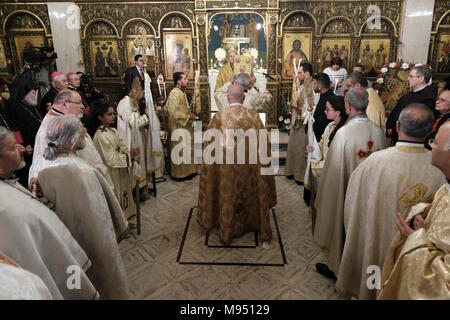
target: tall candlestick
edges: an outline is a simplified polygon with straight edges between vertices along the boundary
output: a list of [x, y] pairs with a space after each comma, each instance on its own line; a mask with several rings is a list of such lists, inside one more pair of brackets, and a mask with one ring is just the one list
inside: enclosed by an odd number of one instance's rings
[[165, 98], [167, 98], [166, 91], [166, 86], [164, 81], [163, 83], [164, 88], [164, 92]]
[[336, 94], [337, 85], [338, 81], [338, 79], [335, 79], [335, 85], [334, 90], [334, 94]]

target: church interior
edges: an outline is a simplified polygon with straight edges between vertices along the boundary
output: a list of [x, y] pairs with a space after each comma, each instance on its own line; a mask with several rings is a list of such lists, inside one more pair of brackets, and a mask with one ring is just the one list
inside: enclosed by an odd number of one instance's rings
[[[358, 66], [384, 105], [382, 129], [386, 129], [385, 121], [403, 96], [412, 90], [409, 74], [418, 66], [432, 69], [428, 85], [439, 86], [450, 78], [450, 2], [446, 0], [244, 0], [75, 0], [71, 1], [43, 0], [7, 0], [0, 3], [0, 83], [12, 93], [17, 75], [30, 73], [35, 91], [51, 86], [56, 76], [81, 72], [80, 89], [90, 98], [108, 101], [117, 119], [117, 130], [120, 134], [121, 103], [133, 90], [127, 76], [142, 57], [145, 76], [141, 73], [142, 94], [147, 104], [150, 96], [152, 113], [148, 114], [148, 134], [140, 143], [148, 149], [145, 158], [156, 149], [150, 144], [152, 127], [157, 122], [160, 144], [158, 164], [150, 171], [148, 163], [144, 189], [133, 168], [132, 189], [136, 212], [127, 221], [130, 232], [118, 245], [126, 276], [130, 299], [143, 300], [334, 300], [343, 298], [337, 269], [328, 277], [318, 272], [317, 264], [329, 262], [327, 251], [313, 233], [321, 222], [314, 201], [326, 201], [313, 191], [311, 200], [304, 197], [311, 188], [302, 174], [288, 172], [289, 148], [300, 113], [292, 115], [292, 97], [301, 85], [296, 75], [305, 63], [312, 65], [311, 80], [339, 60], [339, 68], [350, 75]], [[229, 74], [222, 83], [221, 69], [230, 65], [228, 48], [235, 48], [233, 77], [241, 61], [250, 56], [251, 62], [242, 63], [241, 72], [248, 67], [258, 94], [266, 94], [257, 112], [265, 130], [277, 133], [277, 142], [272, 145], [272, 157], [280, 166], [272, 177], [275, 206], [264, 207], [265, 200], [258, 200], [258, 211], [264, 208], [270, 235], [268, 242], [261, 230], [241, 232], [230, 241], [223, 241], [223, 230], [216, 223], [206, 231], [201, 213], [208, 202], [202, 198], [212, 195], [202, 189], [202, 163], [196, 163], [193, 175], [179, 177], [175, 175], [170, 156], [172, 146], [169, 133], [173, 127], [171, 120], [172, 92], [180, 87], [177, 79], [188, 80], [182, 88], [190, 114], [204, 132], [215, 125], [214, 119], [223, 112], [216, 95], [217, 89], [228, 81]], [[256, 197], [268, 180], [238, 178], [234, 177], [253, 190]], [[447, 288], [425, 298], [450, 299], [448, 277], [438, 280]], [[309, 168], [310, 151], [302, 150], [298, 155]], [[222, 181], [212, 179], [220, 191], [225, 190]], [[372, 138], [367, 153], [361, 159], [372, 154]], [[383, 131], [383, 143], [389, 147], [389, 140]], [[221, 213], [211, 214], [223, 222]], [[0, 215], [4, 211], [0, 195]], [[320, 181], [334, 184], [322, 176]], [[0, 265], [4, 248], [0, 247]], [[322, 190], [313, 183], [312, 190]], [[129, 153], [133, 162], [138, 156]], [[24, 54], [27, 49], [33, 57]], [[377, 298], [374, 292], [369, 299]]]

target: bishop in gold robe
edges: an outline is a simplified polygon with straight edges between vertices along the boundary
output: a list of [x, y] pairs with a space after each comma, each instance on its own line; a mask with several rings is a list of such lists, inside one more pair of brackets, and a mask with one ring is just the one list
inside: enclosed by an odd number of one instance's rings
[[[170, 141], [171, 165], [170, 175], [174, 178], [186, 178], [197, 173], [197, 168], [194, 163], [193, 152], [193, 122], [196, 116], [191, 112], [186, 94], [184, 91], [188, 83], [185, 73], [177, 72], [174, 75], [174, 80], [176, 87], [172, 89], [168, 97], [167, 104], [169, 117], [168, 122], [170, 136], [178, 129], [183, 129], [190, 134], [190, 142], [182, 137], [176, 141]], [[182, 154], [189, 151], [191, 155], [188, 159], [188, 163], [175, 164], [172, 158], [178, 156], [182, 158], [187, 155]], [[181, 143], [183, 147], [178, 154], [172, 154], [173, 149], [180, 143]]]
[[[316, 221], [314, 229], [314, 240], [318, 246], [324, 249], [328, 260], [328, 268], [336, 275], [338, 271], [344, 244], [344, 200], [350, 176], [354, 169], [372, 153], [385, 148], [385, 141], [384, 134], [380, 128], [367, 119], [365, 112], [368, 101], [368, 94], [364, 88], [351, 88], [345, 96], [345, 103], [346, 111], [350, 118], [349, 123], [338, 130], [329, 149], [325, 162], [315, 204], [317, 211]], [[323, 274], [321, 270], [324, 265], [319, 263], [315, 267]]]
[[205, 151], [214, 144], [220, 144], [215, 150], [215, 155], [220, 154], [219, 148], [224, 150], [222, 154], [225, 158], [228, 148], [233, 150], [234, 162], [230, 164], [224, 159], [223, 164], [217, 163], [208, 164], [204, 159], [201, 171], [199, 190], [198, 211], [197, 220], [202, 227], [207, 230], [218, 228], [221, 241], [225, 244], [230, 244], [233, 239], [251, 231], [260, 231], [261, 241], [270, 241], [272, 237], [272, 231], [270, 225], [270, 210], [277, 202], [275, 180], [273, 175], [261, 175], [263, 166], [259, 160], [252, 164], [249, 160], [251, 152], [248, 148], [257, 147], [253, 152], [259, 155], [260, 141], [257, 146], [252, 145], [250, 138], [245, 138], [245, 162], [237, 165], [238, 149], [234, 139], [227, 136], [227, 130], [237, 130], [241, 129], [246, 133], [252, 129], [259, 138], [260, 131], [264, 126], [256, 111], [243, 107], [244, 93], [241, 86], [235, 84], [230, 87], [229, 96], [230, 106], [216, 113], [210, 123], [208, 129], [220, 130], [222, 134], [205, 147]]
[[399, 118], [398, 130], [400, 139], [395, 146], [375, 153], [369, 157], [354, 170], [350, 178], [346, 194], [344, 220], [346, 238], [336, 286], [338, 292], [343, 298], [376, 299], [376, 289], [371, 289], [367, 284], [368, 279], [371, 274], [368, 268], [373, 265], [381, 267], [390, 244], [397, 231], [395, 220], [395, 213], [400, 212], [404, 218], [411, 207], [420, 202], [431, 202], [435, 193], [445, 182], [445, 177], [439, 170], [431, 165], [431, 153], [424, 146], [424, 139], [433, 127], [433, 115], [431, 110], [423, 105], [411, 105], [404, 109]]
[[450, 196], [450, 121], [441, 126], [435, 139], [431, 141], [432, 153], [432, 165], [440, 169], [448, 181], [436, 193], [430, 207], [425, 204], [419, 204], [412, 209], [405, 221], [399, 213], [397, 217], [397, 223], [399, 230], [389, 248], [383, 268], [381, 279], [381, 289], [378, 294], [377, 299], [435, 299], [450, 300]]
[[227, 62], [220, 70], [218, 75], [214, 92], [216, 93], [220, 88], [228, 82], [229, 82], [230, 77], [234, 74], [234, 68], [233, 70], [234, 62], [234, 58], [236, 54], [236, 51], [233, 47], [228, 49], [227, 54]]

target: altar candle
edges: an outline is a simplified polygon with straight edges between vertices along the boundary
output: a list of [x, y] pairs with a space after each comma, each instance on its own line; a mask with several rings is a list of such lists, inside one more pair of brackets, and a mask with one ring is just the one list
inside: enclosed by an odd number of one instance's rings
[[338, 81], [338, 79], [335, 79], [335, 85], [334, 90], [334, 94], [336, 94], [337, 85]]
[[167, 98], [166, 91], [166, 86], [164, 81], [163, 83], [164, 88], [164, 92], [165, 98]]
[[260, 60], [260, 69], [262, 69], [263, 68], [262, 63], [262, 57]]
[[160, 79], [157, 79], [159, 94], [161, 97], [161, 90]]

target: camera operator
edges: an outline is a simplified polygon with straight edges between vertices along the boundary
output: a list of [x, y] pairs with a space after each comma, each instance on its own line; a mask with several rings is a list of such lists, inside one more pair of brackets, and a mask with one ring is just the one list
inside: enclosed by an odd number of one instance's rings
[[80, 76], [80, 86], [77, 90], [83, 94], [88, 105], [93, 105], [91, 104], [95, 103], [100, 100], [105, 99], [105, 95], [101, 93], [98, 89], [92, 86], [91, 81], [91, 75], [87, 75], [80, 71], [76, 74]]
[[42, 116], [44, 117], [53, 104], [53, 102], [55, 98], [59, 91], [66, 89], [67, 89], [68, 85], [68, 81], [66, 76], [62, 72], [56, 71], [51, 74], [51, 78], [52, 82], [51, 83], [52, 87], [43, 98], [40, 104], [40, 111]]
[[52, 47], [43, 46], [41, 47], [33, 47], [31, 42], [27, 42], [23, 51], [23, 58], [25, 62], [24, 69], [23, 73], [30, 73], [30, 76], [34, 84], [38, 91], [38, 101], [40, 102], [45, 95], [50, 89], [49, 80], [49, 72], [53, 67], [55, 63], [57, 56]]

